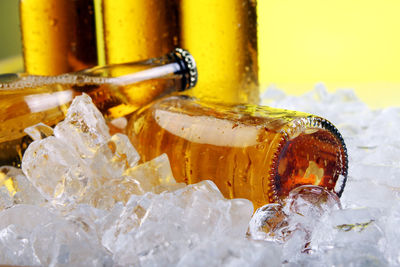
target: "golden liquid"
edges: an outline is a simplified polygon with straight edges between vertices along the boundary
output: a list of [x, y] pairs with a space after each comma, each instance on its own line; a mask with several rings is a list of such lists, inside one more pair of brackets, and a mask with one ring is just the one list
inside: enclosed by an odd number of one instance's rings
[[259, 100], [257, 48], [257, 23], [256, 0], [231, 0], [227, 1], [205, 0], [181, 0], [180, 12], [181, 30], [181, 45], [190, 52], [196, 59], [197, 67], [199, 71], [199, 81], [192, 94], [197, 97], [218, 102], [233, 103], [248, 103], [257, 104]]
[[24, 56], [25, 72], [37, 75], [55, 75], [87, 68], [93, 66], [97, 65], [97, 52], [93, 4], [93, 0], [20, 0], [20, 16]]
[[305, 184], [319, 185], [333, 191], [340, 175], [347, 176], [347, 157], [345, 147], [340, 136], [333, 126], [320, 118], [304, 113], [248, 105], [238, 106], [225, 106], [202, 103], [184, 96], [164, 98], [132, 114], [127, 129], [128, 136], [142, 157], [142, 161], [147, 161], [165, 152], [169, 157], [173, 173], [178, 182], [194, 183], [207, 179], [214, 181], [226, 198], [244, 198], [252, 200], [256, 208], [268, 203], [275, 202], [284, 197], [295, 187]]
[[106, 63], [121, 63], [146, 59], [160, 56], [167, 53], [178, 45], [177, 35], [178, 36], [176, 0], [137, 0], [133, 1], [119, 0], [103, 0], [103, 9], [104, 33], [106, 56]]

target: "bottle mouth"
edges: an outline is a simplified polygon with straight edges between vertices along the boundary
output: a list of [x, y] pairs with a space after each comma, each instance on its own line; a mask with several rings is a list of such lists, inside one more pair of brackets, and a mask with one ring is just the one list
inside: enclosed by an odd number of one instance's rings
[[181, 48], [175, 48], [173, 52], [172, 53], [174, 57], [175, 57], [177, 62], [180, 66], [180, 70], [174, 74], [179, 74], [183, 75], [182, 82], [182, 87], [181, 91], [183, 91], [189, 89], [193, 87], [197, 84], [198, 77], [198, 73], [196, 63], [193, 57], [188, 51]]
[[273, 192], [269, 197], [270, 202], [277, 202], [289, 194], [292, 189], [302, 185], [317, 185], [335, 193], [340, 197], [342, 194], [347, 180], [348, 164], [348, 158], [346, 146], [341, 135], [334, 125], [325, 119], [318, 117], [312, 116], [305, 118], [293, 121], [282, 131], [282, 136], [277, 150], [272, 159], [272, 166], [270, 169], [270, 185]]

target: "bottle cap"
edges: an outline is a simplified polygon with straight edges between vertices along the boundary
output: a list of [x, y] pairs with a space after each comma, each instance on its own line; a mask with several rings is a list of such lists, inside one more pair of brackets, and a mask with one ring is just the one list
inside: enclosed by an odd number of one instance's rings
[[188, 51], [181, 48], [175, 48], [175, 49], [173, 53], [177, 61], [177, 63], [181, 66], [181, 70], [176, 74], [181, 74], [183, 75], [182, 82], [182, 91], [185, 90], [189, 89], [195, 86], [197, 82], [198, 78], [198, 74], [196, 65], [195, 61], [193, 57]]

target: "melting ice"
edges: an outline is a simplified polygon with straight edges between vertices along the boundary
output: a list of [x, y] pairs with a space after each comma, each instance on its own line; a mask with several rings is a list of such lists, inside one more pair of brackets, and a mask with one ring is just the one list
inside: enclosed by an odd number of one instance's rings
[[372, 111], [350, 91], [341, 91], [331, 94], [319, 86], [314, 91], [299, 97], [287, 96], [278, 90], [270, 89], [263, 96], [264, 103], [271, 106], [308, 112], [327, 118], [339, 128], [347, 144], [350, 159], [348, 181], [341, 199], [319, 187], [307, 186], [294, 189], [284, 203], [267, 205], [254, 212], [251, 202], [242, 199], [226, 200], [215, 185], [209, 181], [187, 186], [174, 181], [167, 155], [163, 155], [149, 162], [138, 164], [140, 157], [126, 136], [121, 134], [110, 136], [105, 121], [88, 96], [84, 95], [76, 98], [70, 108], [65, 120], [52, 129], [44, 125], [38, 125], [25, 130], [35, 140], [25, 152], [21, 170], [6, 166], [0, 168], [0, 264], [59, 266], [329, 266], [400, 266], [400, 251], [397, 245], [400, 239], [400, 205], [399, 201], [400, 183], [400, 136], [396, 133], [400, 126], [400, 107]]

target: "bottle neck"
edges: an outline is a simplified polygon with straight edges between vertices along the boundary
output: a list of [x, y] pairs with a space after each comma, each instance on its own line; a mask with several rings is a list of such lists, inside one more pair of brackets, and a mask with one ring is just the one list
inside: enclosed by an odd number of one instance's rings
[[195, 86], [197, 82], [197, 70], [195, 62], [192, 56], [186, 51], [180, 48], [176, 48], [174, 51], [161, 57], [137, 62], [117, 64], [112, 64], [104, 66], [100, 66], [73, 73], [78, 76], [82, 77], [82, 80], [88, 79], [87, 76], [95, 79], [95, 77], [103, 78], [102, 83], [114, 84], [118, 86], [124, 86], [148, 80], [157, 79], [177, 79], [181, 81], [180, 88], [175, 88], [176, 91], [181, 91], [189, 89]]
[[[66, 85], [77, 85], [77, 87], [84, 87], [85, 85], [102, 84], [114, 84], [118, 86], [125, 86], [148, 80], [157, 79], [170, 79], [181, 80], [181, 86], [173, 89], [177, 91], [181, 91], [189, 89], [195, 86], [197, 82], [197, 70], [195, 62], [192, 56], [187, 51], [177, 47], [174, 51], [161, 57], [136, 62], [117, 64], [112, 64], [104, 66], [99, 66], [71, 73], [54, 76], [50, 76], [30, 75], [25, 73], [5, 74], [0, 74], [0, 88], [13, 90], [17, 89], [36, 88], [53, 84]], [[86, 91], [83, 89], [80, 91]]]

